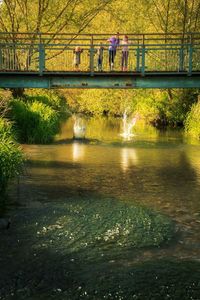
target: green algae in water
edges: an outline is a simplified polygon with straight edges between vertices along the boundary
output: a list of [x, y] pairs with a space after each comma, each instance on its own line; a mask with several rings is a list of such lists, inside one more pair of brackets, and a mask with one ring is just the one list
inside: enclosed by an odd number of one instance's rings
[[172, 220], [165, 216], [155, 212], [147, 208], [136, 205], [131, 205], [120, 202], [109, 200], [105, 200], [97, 201], [92, 199], [83, 201], [67, 203], [63, 209], [63, 214], [57, 219], [55, 224], [49, 224], [41, 229], [37, 232], [39, 236], [44, 236], [55, 239], [59, 230], [59, 236], [62, 242], [68, 244], [70, 251], [73, 251], [92, 246], [92, 250], [99, 249], [104, 250], [117, 247], [125, 248], [124, 247], [138, 248], [155, 246], [159, 246], [170, 241], [174, 234], [174, 224]]

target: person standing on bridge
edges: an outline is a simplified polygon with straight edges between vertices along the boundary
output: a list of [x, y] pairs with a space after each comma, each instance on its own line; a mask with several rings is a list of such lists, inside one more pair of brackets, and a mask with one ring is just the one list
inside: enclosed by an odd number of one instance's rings
[[102, 45], [102, 41], [97, 49], [97, 67], [98, 71], [102, 71], [103, 69], [102, 70], [103, 62], [103, 57], [104, 47]]
[[117, 48], [118, 47], [120, 42], [119, 37], [119, 33], [116, 34], [118, 35], [113, 36], [108, 39], [109, 44], [110, 43], [109, 47], [108, 51], [109, 49], [109, 63], [110, 71], [112, 71], [114, 67], [114, 62], [116, 54]]
[[78, 46], [77, 46], [74, 51], [74, 63], [75, 69], [76, 71], [80, 71], [79, 66], [81, 62], [81, 53], [84, 51]]
[[129, 45], [128, 37], [126, 34], [123, 38], [122, 43], [121, 41], [122, 49], [122, 59], [121, 70], [123, 71], [127, 71], [128, 65], [128, 60], [129, 52], [128, 43]]

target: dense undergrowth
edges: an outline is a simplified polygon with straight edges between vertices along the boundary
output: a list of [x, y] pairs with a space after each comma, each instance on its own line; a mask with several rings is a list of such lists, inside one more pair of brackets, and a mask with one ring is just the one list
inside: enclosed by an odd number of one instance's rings
[[63, 99], [58, 96], [53, 94], [49, 95], [42, 94], [34, 96], [32, 95], [27, 95], [25, 98], [12, 100], [10, 102], [10, 118], [14, 121], [15, 127], [19, 137], [19, 141], [23, 143], [34, 144], [45, 144], [49, 143], [53, 141], [54, 137], [59, 131], [61, 121], [66, 114], [66, 103]]
[[[188, 89], [184, 90], [178, 89], [168, 90], [170, 89], [160, 90], [157, 89], [153, 90], [147, 90], [143, 89], [139, 90], [101, 90], [86, 90], [82, 92], [78, 91], [65, 91], [66, 96], [71, 110], [82, 113], [96, 116], [101, 115], [105, 115], [121, 117], [125, 112], [129, 115], [139, 114], [140, 118], [148, 124], [152, 124], [156, 127], [166, 127], [166, 126], [174, 128], [179, 127], [183, 127], [188, 114], [191, 110], [192, 105], [197, 102], [198, 96], [198, 89]], [[193, 113], [194, 109], [190, 112]], [[191, 127], [195, 124], [193, 123]]]
[[192, 106], [191, 111], [189, 112], [185, 121], [185, 128], [187, 133], [191, 136], [200, 140], [200, 101]]
[[13, 100], [10, 102], [12, 119], [14, 121], [16, 129], [18, 133], [19, 137], [19, 141], [23, 143], [34, 144], [32, 143], [41, 144], [45, 144], [51, 142], [59, 129], [59, 124], [58, 113], [50, 107], [40, 102], [36, 101], [29, 103], [25, 103], [21, 100]]
[[6, 188], [10, 179], [11, 179], [18, 175], [21, 170], [23, 163], [23, 156], [22, 152], [20, 148], [16, 142], [12, 128], [11, 123], [1, 118], [0, 119], [0, 195], [5, 193]]

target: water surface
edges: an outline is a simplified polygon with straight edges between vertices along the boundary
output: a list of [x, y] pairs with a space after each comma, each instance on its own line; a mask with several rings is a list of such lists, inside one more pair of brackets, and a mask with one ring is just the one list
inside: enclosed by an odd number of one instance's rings
[[[26, 274], [30, 271], [37, 272], [33, 267], [35, 263], [39, 269], [41, 257], [48, 257], [48, 261], [40, 274], [49, 273], [57, 273], [62, 260], [62, 266], [68, 265], [69, 272], [76, 273], [76, 278], [90, 282], [91, 278], [107, 272], [112, 268], [119, 267], [118, 273], [127, 271], [127, 268], [141, 262], [162, 259], [193, 260], [200, 262], [200, 144], [192, 142], [186, 139], [181, 131], [159, 131], [152, 127], [136, 126], [133, 130], [134, 136], [129, 140], [121, 138], [122, 126], [121, 120], [99, 118], [86, 120], [87, 131], [85, 140], [73, 140], [73, 120], [69, 119], [62, 127], [61, 133], [53, 145], [23, 145], [23, 149], [27, 157], [27, 164], [25, 173], [20, 179], [19, 184], [13, 184], [10, 189], [11, 206], [9, 211], [13, 220], [13, 225], [8, 235], [4, 234], [5, 244], [1, 250], [2, 258], [0, 262], [4, 267], [10, 258], [17, 257], [19, 262], [10, 267], [10, 272], [5, 272], [8, 278], [15, 270], [20, 278], [19, 272], [22, 263], [26, 263], [27, 269], [20, 272]], [[138, 203], [167, 215], [175, 221], [177, 229], [176, 237], [171, 243], [160, 248], [131, 249], [116, 247], [101, 248], [101, 246], [94, 246], [87, 251], [91, 236], [89, 225], [92, 221], [91, 216], [98, 218], [98, 211], [106, 215], [105, 222], [113, 217], [112, 212], [113, 204], [118, 203]], [[58, 294], [64, 289], [59, 287], [59, 279], [53, 280], [52, 292], [60, 299]], [[71, 215], [77, 215], [76, 221], [67, 232], [62, 230], [64, 224], [68, 224]], [[70, 299], [87, 298], [87, 283], [84, 292], [78, 296]], [[106, 291], [107, 299], [129, 299], [121, 295], [115, 298]], [[41, 277], [34, 285], [44, 288]], [[93, 228], [97, 236], [100, 228]], [[29, 294], [25, 289], [22, 299]], [[13, 233], [18, 237], [11, 240]], [[28, 283], [23, 283], [23, 288], [27, 287]], [[81, 217], [87, 208], [84, 218]], [[97, 297], [87, 299], [102, 299]], [[80, 271], [77, 270], [80, 263]], [[10, 246], [12, 250], [9, 255]]]

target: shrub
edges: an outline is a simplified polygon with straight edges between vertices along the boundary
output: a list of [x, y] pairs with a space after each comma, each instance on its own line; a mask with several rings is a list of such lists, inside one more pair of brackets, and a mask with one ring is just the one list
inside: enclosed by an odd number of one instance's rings
[[200, 139], [200, 102], [193, 104], [193, 105], [190, 112], [188, 114], [185, 121], [185, 131], [190, 135], [195, 138]]
[[23, 155], [20, 148], [19, 147], [16, 143], [12, 135], [12, 129], [11, 124], [1, 118], [0, 121], [0, 192], [1, 194], [5, 192], [8, 183], [10, 179], [11, 179], [18, 175], [21, 169], [23, 162]]
[[19, 138], [21, 142], [31, 143], [39, 143], [44, 144], [48, 143], [52, 141], [54, 136], [58, 132], [59, 126], [59, 122], [58, 113], [54, 109], [50, 107], [45, 104], [35, 101], [29, 103], [25, 103], [20, 100], [11, 100], [11, 115], [15, 124], [17, 130], [19, 134]]
[[50, 107], [51, 107], [58, 112], [60, 112], [61, 108], [63, 104], [63, 101], [59, 96], [55, 95], [50, 96], [48, 95], [39, 95], [33, 96], [35, 95], [27, 95], [25, 100], [27, 103], [31, 103], [35, 102], [42, 103]]
[[23, 100], [23, 101], [27, 103], [31, 103], [36, 101], [40, 103], [42, 103], [54, 109], [60, 116], [61, 117], [65, 118], [68, 114], [69, 116], [69, 112], [66, 100], [65, 99], [62, 95], [60, 95], [55, 91], [50, 90], [48, 91], [34, 89], [32, 90], [28, 90], [26, 96]]

